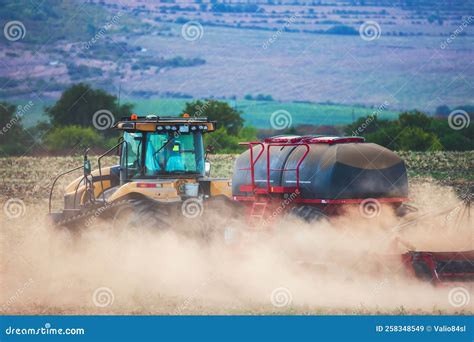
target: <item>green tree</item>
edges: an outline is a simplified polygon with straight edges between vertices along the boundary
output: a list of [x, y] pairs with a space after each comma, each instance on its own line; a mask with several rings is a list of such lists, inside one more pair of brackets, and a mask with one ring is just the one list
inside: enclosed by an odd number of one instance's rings
[[257, 139], [257, 130], [256, 128], [251, 126], [247, 126], [247, 127], [242, 128], [240, 132], [239, 133], [239, 138], [241, 142], [249, 142], [256, 141]]
[[433, 119], [429, 117], [425, 114], [419, 111], [415, 111], [411, 112], [405, 112], [400, 114], [399, 119], [400, 124], [402, 128], [409, 127], [417, 127], [425, 130], [429, 128]]
[[363, 136], [377, 131], [382, 123], [382, 127], [388, 120], [379, 120], [376, 115], [370, 115], [365, 117], [361, 117], [351, 124], [347, 125], [344, 130], [345, 135], [359, 135]]
[[214, 132], [205, 135], [205, 142], [206, 146], [212, 145], [217, 153], [239, 153], [244, 151], [248, 147], [240, 145], [239, 146], [239, 142], [249, 142], [257, 140], [257, 129], [253, 127], [245, 127], [241, 129], [238, 136], [234, 136], [229, 134], [224, 127], [221, 127]]
[[212, 145], [217, 153], [235, 153], [239, 151], [239, 137], [235, 136], [229, 135], [224, 126], [220, 128], [213, 132], [205, 135], [205, 142], [206, 146]]
[[238, 135], [243, 126], [244, 120], [241, 116], [241, 112], [234, 109], [226, 102], [211, 100], [202, 101], [200, 100], [189, 102], [187, 102], [183, 111], [182, 114], [187, 113], [192, 117], [208, 117], [209, 119], [218, 121], [218, 126], [224, 127], [228, 134], [236, 136]]
[[400, 149], [399, 140], [399, 136], [401, 131], [401, 127], [394, 121], [384, 120], [380, 128], [375, 130], [374, 132], [366, 135], [364, 135], [367, 141], [375, 143], [391, 149], [398, 150]]
[[417, 127], [409, 127], [404, 129], [401, 133], [398, 138], [398, 143], [401, 150], [422, 151], [433, 151], [442, 150], [443, 148], [438, 138], [435, 134], [425, 131], [421, 128]]
[[17, 112], [17, 108], [13, 104], [6, 102], [0, 102], [0, 153], [11, 155], [17, 155], [22, 154], [30, 148], [33, 143], [33, 139], [24, 129], [22, 123], [22, 116], [21, 112]]
[[[59, 100], [51, 107], [47, 107], [45, 110], [51, 121], [51, 123], [54, 127], [70, 125], [76, 125], [84, 127], [91, 127], [93, 124], [93, 117], [95, 113], [101, 110], [105, 110], [111, 112], [115, 121], [121, 117], [130, 115], [132, 108], [132, 104], [124, 104], [119, 106], [116, 97], [100, 89], [94, 89], [90, 86], [84, 83], [80, 83], [72, 86], [63, 92]], [[110, 131], [107, 135], [111, 135]]]
[[454, 130], [449, 126], [447, 118], [442, 119], [433, 120], [429, 129], [433, 132], [438, 136], [441, 143], [445, 150], [462, 151], [474, 150], [474, 125], [471, 124], [463, 129], [459, 130]]
[[[456, 150], [461, 151], [474, 149], [474, 143], [472, 138], [474, 135], [474, 126], [469, 126], [461, 130], [454, 130], [450, 127], [446, 118], [441, 119], [437, 119], [430, 117], [420, 111], [402, 112], [397, 120], [379, 120], [375, 117], [360, 118], [354, 123], [345, 127], [344, 131], [346, 135], [351, 135], [358, 132], [366, 138], [368, 142], [373, 142], [391, 149], [398, 150], [412, 150], [416, 151], [439, 150]], [[362, 128], [362, 132], [358, 131]]]

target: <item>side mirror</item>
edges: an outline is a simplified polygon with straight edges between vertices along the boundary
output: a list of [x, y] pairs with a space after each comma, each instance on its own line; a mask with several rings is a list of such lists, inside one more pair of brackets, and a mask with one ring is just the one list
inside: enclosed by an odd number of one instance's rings
[[205, 161], [205, 165], [204, 163], [205, 169], [205, 175], [206, 177], [210, 177], [211, 167], [211, 163], [209, 161]]
[[89, 160], [84, 160], [84, 167], [83, 165], [84, 171], [84, 175], [87, 176], [91, 174], [91, 164]]
[[90, 149], [88, 148], [86, 148], [84, 152], [83, 161], [83, 168], [84, 176], [87, 176], [91, 174], [91, 164], [89, 160], [88, 159], [88, 154]]
[[206, 148], [206, 154], [211, 154], [215, 152], [215, 147], [212, 145], [208, 145]]

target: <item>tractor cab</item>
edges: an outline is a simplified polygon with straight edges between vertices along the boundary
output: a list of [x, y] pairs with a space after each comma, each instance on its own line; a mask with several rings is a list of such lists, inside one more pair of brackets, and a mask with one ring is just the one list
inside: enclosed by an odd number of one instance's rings
[[117, 123], [116, 128], [123, 131], [123, 141], [120, 151], [120, 179], [122, 184], [134, 179], [177, 178], [191, 178], [204, 176], [209, 168], [206, 164], [203, 137], [204, 133], [215, 131], [215, 122], [210, 121], [206, 118], [191, 118], [186, 115], [182, 117], [161, 117], [153, 116], [139, 117], [133, 114], [131, 117], [122, 119]]

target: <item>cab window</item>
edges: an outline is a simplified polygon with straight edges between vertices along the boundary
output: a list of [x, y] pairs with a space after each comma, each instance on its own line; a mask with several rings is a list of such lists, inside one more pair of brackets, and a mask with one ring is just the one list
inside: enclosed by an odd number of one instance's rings
[[146, 139], [146, 147], [145, 170], [146, 175], [152, 175], [172, 173], [186, 173], [203, 174], [204, 170], [204, 155], [202, 138], [202, 134], [198, 132], [191, 134], [179, 134], [171, 132], [165, 132], [161, 133], [148, 133]]

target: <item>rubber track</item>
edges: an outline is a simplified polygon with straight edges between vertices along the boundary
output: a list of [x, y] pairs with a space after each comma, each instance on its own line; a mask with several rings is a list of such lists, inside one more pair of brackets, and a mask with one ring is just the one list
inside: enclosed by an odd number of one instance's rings
[[59, 226], [64, 226], [84, 220], [95, 216], [98, 211], [101, 215], [108, 211], [112, 209], [118, 208], [120, 206], [124, 204], [128, 204], [130, 202], [127, 200], [119, 200], [100, 207], [92, 208], [84, 211], [79, 214], [69, 218], [54, 223], [54, 225]]

